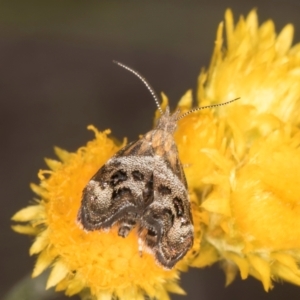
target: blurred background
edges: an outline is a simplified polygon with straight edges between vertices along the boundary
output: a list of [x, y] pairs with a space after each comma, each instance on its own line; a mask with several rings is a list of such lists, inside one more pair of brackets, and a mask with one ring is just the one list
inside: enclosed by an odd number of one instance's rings
[[[93, 124], [101, 130], [111, 128], [114, 136], [121, 139], [125, 136], [131, 140], [151, 129], [155, 105], [147, 89], [131, 74], [113, 64], [111, 60], [116, 59], [130, 66], [144, 75], [158, 93], [164, 91], [169, 97], [173, 107], [187, 89], [196, 89], [196, 80], [201, 68], [209, 65], [217, 27], [227, 7], [232, 8], [236, 21], [241, 13], [245, 15], [253, 8], [257, 7], [260, 23], [270, 18], [275, 21], [277, 33], [289, 22], [295, 25], [295, 42], [300, 42], [300, 6], [296, 0], [274, 1], [209, 0], [189, 1], [77, 1], [47, 1], [1, 0], [0, 5], [0, 106], [1, 164], [0, 168], [1, 212], [0, 222], [1, 230], [0, 254], [1, 262], [0, 298], [16, 283], [32, 270], [36, 258], [29, 257], [28, 251], [32, 239], [12, 232], [10, 218], [19, 209], [27, 205], [34, 196], [29, 187], [29, 182], [38, 182], [36, 172], [41, 168], [45, 168], [44, 157], [54, 158], [53, 145], [73, 151], [94, 137], [92, 132], [86, 130], [87, 125]], [[225, 278], [219, 266], [203, 269], [193, 269], [182, 275], [182, 284], [187, 293], [187, 297], [172, 295], [172, 300], [195, 299], [207, 300], [212, 299], [294, 299], [300, 297], [300, 288], [286, 283], [277, 283], [271, 292], [265, 293], [261, 283], [251, 278], [245, 281], [238, 279], [228, 287], [224, 288]], [[57, 299], [70, 299], [60, 295]]]

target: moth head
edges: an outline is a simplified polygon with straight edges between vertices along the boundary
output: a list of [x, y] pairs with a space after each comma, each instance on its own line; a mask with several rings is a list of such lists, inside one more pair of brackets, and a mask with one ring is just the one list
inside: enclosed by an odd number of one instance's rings
[[158, 120], [157, 129], [162, 129], [170, 133], [175, 132], [177, 125], [178, 120], [179, 120], [194, 112], [204, 109], [212, 108], [228, 104], [237, 100], [241, 98], [236, 98], [232, 100], [225, 102], [217, 104], [199, 107], [190, 110], [184, 114], [180, 115], [180, 109], [176, 110], [174, 114], [170, 115], [170, 111], [168, 106], [165, 112], [163, 112], [159, 99], [155, 91], [146, 79], [138, 72], [124, 64], [115, 60], [113, 60], [114, 63], [121, 67], [130, 72], [140, 79], [150, 92], [161, 115], [161, 118]]

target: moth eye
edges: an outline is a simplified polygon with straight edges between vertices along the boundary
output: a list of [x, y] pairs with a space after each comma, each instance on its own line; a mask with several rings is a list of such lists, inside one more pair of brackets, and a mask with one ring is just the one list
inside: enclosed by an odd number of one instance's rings
[[168, 195], [172, 193], [171, 189], [169, 187], [162, 185], [161, 184], [158, 188], [158, 192], [162, 195], [165, 196], [163, 195]]
[[116, 172], [111, 176], [111, 180], [110, 182], [113, 187], [124, 181], [126, 181], [128, 178], [126, 172], [122, 170], [120, 170]]
[[117, 201], [121, 200], [122, 198], [126, 198], [131, 197], [131, 192], [129, 188], [122, 188], [120, 189], [114, 190], [112, 196], [112, 200]]
[[143, 198], [145, 203], [147, 203], [151, 201], [152, 199], [153, 201], [153, 175], [152, 173], [151, 177], [148, 182], [147, 182], [143, 191]]
[[177, 197], [176, 196], [173, 200], [174, 208], [175, 206], [176, 216], [179, 217], [183, 216], [184, 212], [184, 209], [183, 204], [181, 199]]
[[133, 179], [136, 181], [142, 181], [144, 179], [144, 175], [140, 172], [136, 170], [132, 172]]

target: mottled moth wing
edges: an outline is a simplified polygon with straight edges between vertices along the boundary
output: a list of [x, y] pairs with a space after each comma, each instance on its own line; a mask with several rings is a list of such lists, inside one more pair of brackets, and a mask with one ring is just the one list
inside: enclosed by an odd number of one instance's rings
[[152, 172], [151, 167], [152, 163], [148, 161], [154, 159], [149, 156], [148, 160], [139, 159], [135, 156], [128, 156], [124, 155], [124, 151], [135, 144], [141, 144], [141, 139], [126, 146], [118, 152], [103, 166], [99, 170], [91, 179], [83, 191], [81, 206], [78, 215], [78, 220], [82, 225], [85, 230], [110, 229], [115, 223], [119, 223], [119, 235], [124, 237], [128, 235], [129, 231], [134, 227], [142, 212], [143, 208], [143, 203], [151, 198], [147, 188], [152, 181]]
[[157, 261], [166, 268], [172, 268], [187, 252], [192, 247], [193, 241], [193, 224], [190, 205], [187, 190], [183, 180], [180, 179], [169, 167], [165, 160], [161, 158], [156, 158], [153, 174], [153, 183], [154, 199], [145, 209], [142, 215], [139, 228], [140, 236], [149, 252], [153, 253]]

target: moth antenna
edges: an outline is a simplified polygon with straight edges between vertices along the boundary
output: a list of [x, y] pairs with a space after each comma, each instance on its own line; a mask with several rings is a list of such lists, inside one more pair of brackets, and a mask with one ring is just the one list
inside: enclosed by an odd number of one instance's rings
[[213, 105], [204, 106], [200, 107], [197, 107], [183, 114], [177, 118], [177, 121], [183, 118], [192, 113], [203, 109], [212, 108], [220, 106], [226, 105], [238, 100], [239, 99], [241, 98], [239, 97], [237, 98], [236, 98], [232, 100], [226, 102]]
[[136, 76], [141, 80], [150, 92], [160, 113], [163, 114], [162, 108], [161, 107], [159, 103], [159, 99], [157, 95], [154, 90], [144, 77], [136, 71], [125, 65], [115, 60], [113, 60], [113, 64], [114, 63], [123, 68], [134, 74]]

